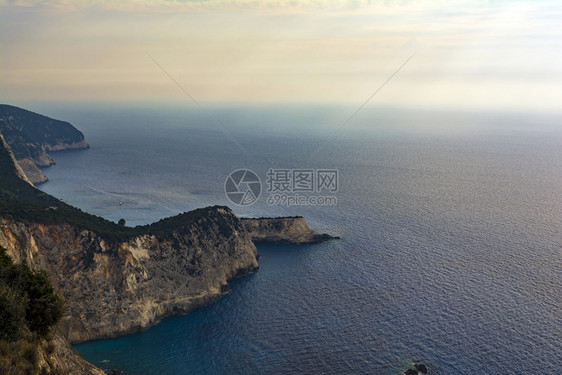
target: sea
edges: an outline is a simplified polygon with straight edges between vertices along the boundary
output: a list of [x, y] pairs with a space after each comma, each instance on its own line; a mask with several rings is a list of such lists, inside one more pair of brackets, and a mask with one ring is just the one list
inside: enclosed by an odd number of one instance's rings
[[[209, 306], [188, 314], [168, 318], [145, 330], [122, 337], [79, 344], [74, 348], [87, 360], [101, 368], [142, 375], [241, 374], [367, 374], [398, 375], [417, 363], [426, 364], [430, 374], [555, 374], [562, 371], [562, 116], [545, 114], [414, 109], [368, 106], [350, 119], [356, 108], [318, 105], [207, 106], [203, 111], [187, 102], [173, 105], [39, 105], [32, 110], [70, 122], [85, 133], [91, 149], [52, 153], [57, 164], [44, 170], [50, 181], [39, 188], [90, 213], [135, 226], [205, 206], [228, 205], [240, 217], [304, 216], [314, 231], [338, 235], [341, 239], [313, 245], [258, 245], [260, 269], [253, 274], [230, 282], [230, 292]], [[239, 169], [259, 177], [259, 192], [241, 205], [233, 203], [225, 193], [227, 177]], [[246, 192], [257, 181], [243, 182], [236, 188]]]

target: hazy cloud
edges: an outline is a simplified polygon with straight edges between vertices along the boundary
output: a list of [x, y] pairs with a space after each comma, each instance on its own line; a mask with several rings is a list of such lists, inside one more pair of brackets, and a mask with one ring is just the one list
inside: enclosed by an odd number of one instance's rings
[[90, 100], [181, 100], [181, 93], [147, 56], [152, 55], [200, 101], [258, 101], [360, 102], [413, 52], [418, 52], [415, 58], [377, 97], [377, 102], [398, 105], [557, 109], [562, 95], [561, 6], [551, 1], [314, 1], [268, 1], [246, 0], [220, 1], [10, 1], [0, 0], [0, 99], [5, 102], [21, 99]]

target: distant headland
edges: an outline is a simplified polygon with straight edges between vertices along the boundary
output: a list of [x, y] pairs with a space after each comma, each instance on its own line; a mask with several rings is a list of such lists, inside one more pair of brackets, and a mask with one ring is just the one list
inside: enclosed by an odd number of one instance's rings
[[56, 163], [47, 152], [54, 151], [81, 149], [90, 148], [83, 134], [70, 123], [50, 118], [18, 107], [0, 103], [0, 131], [3, 135], [6, 142], [10, 147], [21, 168], [32, 183], [36, 185], [48, 181], [47, 177], [38, 168], [48, 167]]

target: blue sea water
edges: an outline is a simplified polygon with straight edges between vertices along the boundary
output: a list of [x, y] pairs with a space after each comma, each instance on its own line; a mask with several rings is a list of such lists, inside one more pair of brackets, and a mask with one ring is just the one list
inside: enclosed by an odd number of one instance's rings
[[[216, 204], [229, 205], [241, 216], [303, 215], [315, 230], [339, 235], [342, 239], [312, 246], [259, 246], [260, 269], [252, 275], [232, 281], [230, 293], [211, 305], [187, 315], [169, 318], [146, 330], [120, 338], [79, 344], [75, 348], [88, 360], [104, 369], [116, 368], [131, 374], [400, 374], [414, 362], [427, 363], [431, 374], [555, 374], [562, 369], [562, 117], [551, 116], [421, 111], [373, 108], [361, 112], [348, 127], [335, 132], [354, 109], [336, 108], [208, 108], [213, 118], [189, 108], [56, 108], [46, 106], [41, 112], [71, 122], [83, 131], [92, 147], [88, 150], [54, 153], [57, 165], [44, 171], [51, 181], [40, 188], [87, 211], [116, 221], [124, 217], [129, 225], [143, 224], [190, 209]], [[224, 182], [229, 173], [238, 168], [252, 169], [265, 181], [268, 168], [322, 168], [338, 170], [337, 206], [268, 206], [262, 197], [254, 206], [234, 207], [224, 195]]]

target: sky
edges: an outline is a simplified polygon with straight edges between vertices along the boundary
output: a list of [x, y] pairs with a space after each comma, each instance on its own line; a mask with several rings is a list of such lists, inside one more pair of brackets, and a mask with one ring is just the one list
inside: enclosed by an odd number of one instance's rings
[[[520, 110], [560, 113], [562, 100], [562, 1], [478, 1], [276, 0], [140, 1], [0, 0], [0, 102], [14, 104], [27, 101], [86, 102], [122, 102], [155, 103], [187, 100], [189, 95], [203, 105], [215, 103], [255, 104], [270, 103], [328, 104], [339, 103], [359, 105], [372, 95], [388, 78], [393, 77], [371, 100], [375, 104], [403, 107]], [[408, 63], [392, 76], [411, 57]]]

